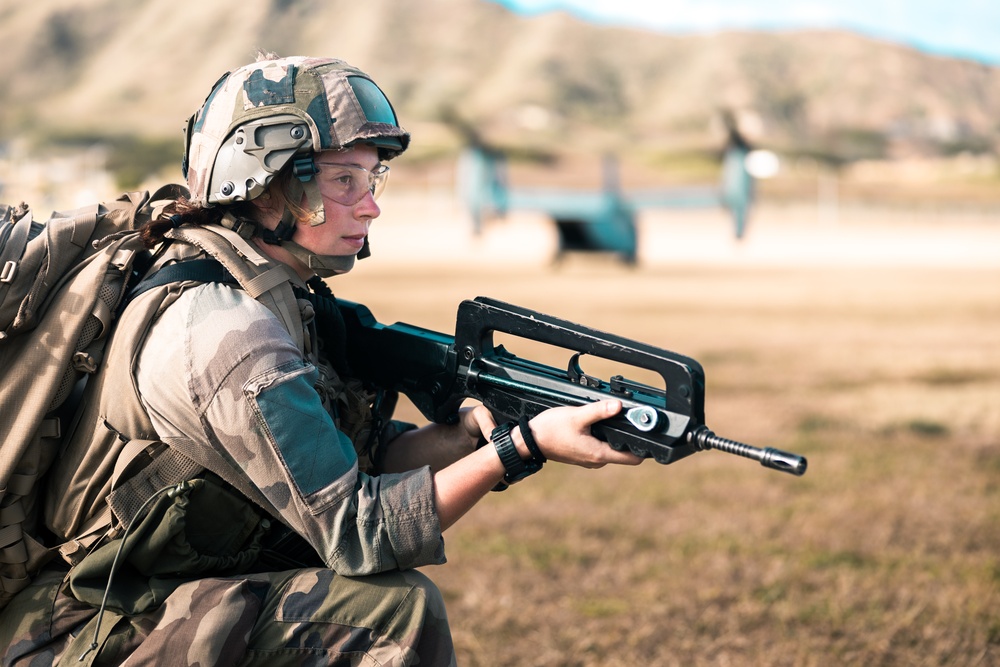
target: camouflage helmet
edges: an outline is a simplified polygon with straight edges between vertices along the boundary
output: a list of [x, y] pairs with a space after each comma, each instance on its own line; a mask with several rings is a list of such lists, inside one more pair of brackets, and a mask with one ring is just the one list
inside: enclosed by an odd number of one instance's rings
[[217, 82], [199, 110], [188, 119], [183, 170], [193, 200], [205, 206], [253, 199], [261, 195], [273, 177], [289, 163], [301, 182], [310, 181], [314, 168], [312, 157], [316, 151], [343, 149], [363, 142], [378, 147], [380, 159], [387, 160], [402, 153], [409, 144], [409, 134], [399, 126], [395, 112], [383, 92], [367, 74], [339, 59], [298, 57], [264, 59], [228, 72]]

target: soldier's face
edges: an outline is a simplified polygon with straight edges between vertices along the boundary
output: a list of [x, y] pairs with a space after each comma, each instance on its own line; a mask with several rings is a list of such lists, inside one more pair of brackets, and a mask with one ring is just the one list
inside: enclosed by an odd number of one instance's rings
[[[325, 223], [315, 226], [304, 224], [297, 225], [293, 241], [319, 255], [356, 255], [362, 248], [372, 222], [381, 213], [371, 190], [372, 173], [377, 173], [380, 164], [376, 147], [360, 145], [344, 151], [319, 153], [314, 161], [321, 172], [317, 176], [325, 212]], [[356, 196], [360, 197], [352, 204], [342, 202], [350, 202]]]

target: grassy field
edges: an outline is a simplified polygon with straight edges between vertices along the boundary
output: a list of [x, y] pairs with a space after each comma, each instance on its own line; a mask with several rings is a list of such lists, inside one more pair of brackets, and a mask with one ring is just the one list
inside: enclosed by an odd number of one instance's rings
[[[461, 666], [743, 665], [1000, 665], [1000, 264], [889, 262], [865, 264], [656, 263], [631, 269], [597, 258], [580, 258], [556, 268], [540, 261], [504, 266], [496, 260], [451, 268], [440, 263], [380, 263], [377, 256], [334, 284], [338, 295], [368, 304], [382, 322], [404, 321], [452, 333], [457, 301], [482, 293], [694, 356], [706, 369], [708, 426], [724, 437], [796, 451], [809, 457], [808, 474], [798, 479], [719, 452], [704, 452], [672, 464], [589, 471], [553, 465], [504, 494], [492, 494], [446, 535], [449, 564], [427, 570], [447, 599]], [[766, 235], [766, 219], [753, 231]]]

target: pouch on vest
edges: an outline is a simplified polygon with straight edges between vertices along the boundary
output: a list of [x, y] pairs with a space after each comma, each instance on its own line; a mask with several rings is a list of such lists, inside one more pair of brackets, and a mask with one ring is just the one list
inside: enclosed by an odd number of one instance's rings
[[[76, 599], [100, 607], [107, 588], [107, 607], [125, 615], [139, 614], [160, 604], [180, 585], [195, 578], [241, 574], [251, 569], [260, 555], [262, 539], [271, 522], [261, 518], [247, 501], [207, 475], [174, 487], [170, 492], [161, 494], [150, 510], [128, 534], [122, 547], [122, 537], [106, 543], [85, 558], [70, 573], [70, 588]], [[112, 574], [112, 567], [120, 548], [118, 562]]]

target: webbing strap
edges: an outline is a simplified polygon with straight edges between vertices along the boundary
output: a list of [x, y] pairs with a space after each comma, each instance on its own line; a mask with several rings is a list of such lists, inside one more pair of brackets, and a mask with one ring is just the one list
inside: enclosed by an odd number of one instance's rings
[[60, 420], [56, 417], [48, 417], [43, 419], [36, 431], [36, 436], [40, 438], [57, 438], [61, 437], [61, 425]]
[[23, 522], [26, 517], [23, 506], [19, 498], [9, 505], [0, 508], [0, 526], [4, 526]]
[[69, 241], [80, 248], [85, 248], [90, 240], [92, 230], [96, 225], [99, 217], [100, 209], [100, 204], [96, 203], [82, 209], [79, 217], [85, 221], [85, 225], [74, 225], [72, 228], [72, 234]]
[[38, 475], [35, 473], [13, 473], [9, 479], [5, 490], [5, 494], [13, 494], [19, 496], [26, 496], [31, 492], [35, 485]]
[[0, 590], [9, 595], [13, 595], [23, 590], [30, 581], [30, 575], [26, 575], [22, 577], [14, 577], [0, 576]]
[[123, 307], [142, 294], [157, 287], [177, 282], [192, 281], [205, 283], [216, 282], [236, 284], [236, 280], [222, 264], [214, 259], [197, 259], [168, 265], [160, 269], [137, 284], [129, 293], [123, 303]]
[[23, 539], [21, 539], [7, 547], [0, 549], [0, 563], [11, 565], [16, 565], [25, 566], [28, 560], [28, 553]]
[[17, 497], [14, 501], [0, 509], [0, 563], [24, 566], [28, 559], [27, 549], [23, 540], [23, 532], [21, 525], [26, 517], [22, 501]]
[[58, 551], [63, 560], [71, 566], [77, 565], [87, 554], [92, 546], [108, 531], [112, 523], [112, 513], [110, 508], [105, 506], [102, 511], [90, 519], [81, 529], [80, 535], [60, 545]]
[[[238, 285], [239, 281], [218, 260], [206, 258], [185, 261], [165, 266], [143, 280], [130, 291], [125, 303], [152, 289], [175, 282], [190, 281], [206, 283], [214, 282]], [[241, 287], [254, 299], [282, 284], [289, 281], [289, 275], [284, 266], [275, 266], [249, 280]]]
[[136, 458], [150, 447], [160, 443], [156, 440], [150, 440], [132, 439], [122, 449], [117, 458], [111, 481], [111, 488], [114, 489], [117, 485], [120, 477], [129, 467]]
[[284, 265], [276, 266], [248, 281], [243, 287], [247, 294], [256, 299], [285, 282], [289, 282], [289, 274], [288, 270]]
[[108, 332], [112, 322], [113, 315], [110, 307], [103, 298], [96, 298], [91, 314], [100, 324], [100, 330], [93, 338], [101, 338]]
[[0, 528], [0, 549], [6, 548], [20, 541], [23, 534], [21, 526], [18, 522], [18, 524], [7, 525]]
[[[24, 567], [28, 560], [28, 553], [23, 539], [24, 535], [21, 524], [17, 523], [0, 528], [0, 563], [18, 566], [12, 569], [4, 568], [5, 575], [19, 575], [24, 571]], [[10, 578], [11, 583], [23, 581], [23, 577], [15, 576]], [[3, 589], [7, 592], [17, 592], [18, 589], [11, 589], [4, 586]], [[5, 580], [8, 577], [0, 577]]]
[[241, 236], [232, 230], [220, 225], [213, 228], [213, 232], [224, 238], [244, 257], [257, 266], [268, 264], [270, 260], [262, 254], [251, 244]]

